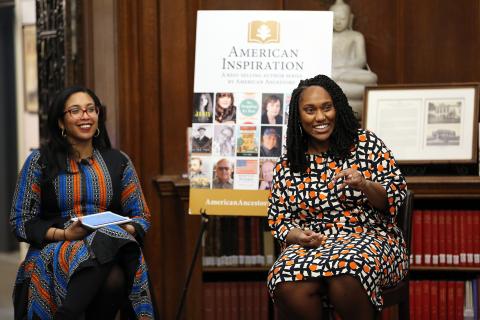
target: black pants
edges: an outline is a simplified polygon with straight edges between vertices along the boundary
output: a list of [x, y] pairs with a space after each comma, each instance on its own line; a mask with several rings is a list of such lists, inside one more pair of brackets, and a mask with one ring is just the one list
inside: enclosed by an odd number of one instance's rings
[[85, 315], [86, 320], [102, 319], [103, 320], [114, 319], [119, 309], [128, 304], [128, 295], [132, 286], [138, 264], [139, 250], [136, 244], [132, 243], [121, 248], [118, 253], [115, 260], [109, 263], [85, 268], [74, 274], [71, 278], [68, 284], [66, 296], [62, 304], [58, 309], [55, 315], [55, 320], [71, 320], [78, 319], [81, 315]]

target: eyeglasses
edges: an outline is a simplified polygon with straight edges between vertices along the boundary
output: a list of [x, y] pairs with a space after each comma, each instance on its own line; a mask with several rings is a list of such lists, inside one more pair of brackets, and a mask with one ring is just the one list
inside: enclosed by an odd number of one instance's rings
[[99, 112], [99, 108], [97, 106], [91, 105], [85, 108], [75, 107], [72, 108], [63, 112], [64, 116], [68, 112], [72, 118], [76, 119], [80, 119], [83, 115], [85, 112], [90, 117], [96, 116]]

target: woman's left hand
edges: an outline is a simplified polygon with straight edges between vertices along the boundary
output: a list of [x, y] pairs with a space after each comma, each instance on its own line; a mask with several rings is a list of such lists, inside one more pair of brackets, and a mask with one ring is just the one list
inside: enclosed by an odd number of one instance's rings
[[135, 229], [133, 225], [128, 223], [126, 224], [120, 225], [122, 228], [133, 236], [135, 236]]
[[342, 178], [343, 178], [343, 182], [338, 186], [339, 191], [340, 190], [344, 188], [348, 185], [350, 187], [356, 190], [363, 191], [365, 190], [368, 183], [368, 180], [366, 180], [362, 173], [354, 169], [350, 168], [349, 168], [342, 171], [335, 176], [334, 179], [335, 182]]

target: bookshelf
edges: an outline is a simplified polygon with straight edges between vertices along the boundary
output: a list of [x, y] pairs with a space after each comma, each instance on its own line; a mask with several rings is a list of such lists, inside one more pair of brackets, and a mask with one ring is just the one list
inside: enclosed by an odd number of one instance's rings
[[[480, 246], [476, 247], [477, 239], [474, 221], [480, 214], [480, 207], [478, 203], [480, 196], [480, 177], [476, 176], [407, 176], [408, 187], [415, 193], [412, 227], [413, 235], [410, 274], [410, 314], [415, 318], [473, 318], [473, 314], [478, 312], [479, 301], [478, 290], [480, 283], [480, 265], [477, 258], [473, 259], [474, 253], [479, 254]], [[443, 264], [440, 257], [434, 265], [434, 255], [440, 256], [441, 251], [447, 254]], [[449, 263], [448, 255], [452, 256]], [[431, 259], [425, 257], [431, 255]]]
[[[188, 207], [189, 185], [188, 180], [178, 176], [157, 176], [154, 180], [160, 198], [161, 212], [160, 222], [164, 231], [177, 239], [177, 246], [163, 250], [163, 259], [167, 265], [165, 270], [175, 272], [177, 279], [165, 274], [165, 283], [170, 286], [173, 297], [169, 304], [176, 305], [180, 296], [187, 270], [193, 255], [193, 251], [200, 224], [200, 217], [188, 215]], [[455, 209], [457, 204], [454, 200], [462, 200], [458, 204], [461, 210], [466, 209], [480, 209], [478, 202], [480, 195], [480, 177], [476, 176], [407, 176], [408, 187], [415, 193], [414, 209], [443, 208]], [[184, 319], [204, 319], [203, 315], [205, 299], [205, 287], [210, 288], [212, 283], [219, 280], [223, 289], [227, 290], [230, 285], [234, 288], [244, 283], [262, 280], [264, 284], [268, 270], [268, 266], [242, 266], [202, 267], [201, 256], [196, 262], [183, 313]], [[446, 280], [453, 282], [460, 280], [479, 278], [480, 274], [480, 267], [460, 266], [412, 266], [410, 276], [412, 281], [426, 281], [430, 284], [434, 281]], [[183, 254], [183, 258], [172, 262], [171, 256], [177, 257], [179, 253]], [[272, 305], [269, 305], [269, 318], [273, 319]], [[235, 297], [234, 290], [230, 289], [230, 297]], [[206, 295], [212, 295], [212, 291]]]
[[[237, 217], [239, 218], [210, 216], [204, 246], [208, 245], [209, 227], [213, 226], [217, 230], [210, 230], [211, 233], [218, 232], [231, 224], [220, 224], [221, 219], [245, 219], [245, 228], [252, 231], [244, 237], [248, 239], [251, 234], [256, 234], [258, 239], [251, 244], [247, 244], [246, 254], [254, 257], [247, 248], [255, 244], [257, 248], [256, 260], [248, 260], [244, 263], [236, 261], [226, 264], [223, 260], [219, 265], [201, 266], [205, 256], [200, 255], [195, 264], [185, 302], [182, 319], [191, 319], [195, 320], [208, 319], [211, 315], [216, 318], [233, 319], [238, 315], [242, 319], [252, 318], [261, 319], [273, 319], [273, 308], [267, 295], [266, 280], [269, 267], [266, 262], [262, 259], [263, 253], [257, 254], [261, 243], [265, 237], [261, 229], [262, 225], [259, 217]], [[163, 239], [156, 240], [165, 242], [158, 248], [162, 250], [161, 258], [166, 265], [167, 274], [163, 275], [164, 283], [168, 286], [173, 298], [163, 302], [164, 307], [172, 309], [168, 314], [174, 314], [172, 306], [177, 306], [182, 292], [188, 269], [193, 256], [195, 243], [200, 229], [200, 216], [188, 215], [189, 187], [189, 180], [179, 176], [167, 175], [159, 175], [153, 179], [160, 199], [160, 222], [163, 232], [168, 235]], [[212, 300], [221, 301], [218, 305], [212, 304]], [[220, 239], [226, 240], [226, 235], [222, 233]], [[172, 242], [175, 238], [175, 247], [167, 244]], [[232, 250], [231, 246], [219, 250]], [[215, 252], [212, 256], [216, 256], [219, 252]], [[258, 234], [253, 230], [259, 230]], [[170, 257], [176, 257], [175, 261]], [[170, 276], [175, 273], [175, 277]]]

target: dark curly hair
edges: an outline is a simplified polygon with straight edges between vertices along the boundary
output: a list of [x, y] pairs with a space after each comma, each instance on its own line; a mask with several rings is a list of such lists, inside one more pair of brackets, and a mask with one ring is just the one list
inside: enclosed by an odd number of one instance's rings
[[307, 159], [305, 154], [307, 150], [310, 137], [302, 130], [299, 112], [299, 103], [304, 89], [311, 86], [319, 86], [325, 89], [331, 96], [336, 113], [335, 127], [329, 139], [329, 145], [328, 154], [338, 159], [347, 157], [350, 152], [351, 147], [356, 143], [358, 138], [357, 131], [360, 126], [359, 122], [355, 117], [352, 109], [348, 102], [347, 98], [342, 90], [335, 81], [324, 75], [318, 75], [313, 78], [302, 80], [298, 84], [297, 88], [293, 90], [289, 106], [289, 115], [287, 131], [287, 157], [291, 169], [295, 172], [304, 172], [307, 167]]
[[48, 110], [47, 121], [47, 137], [46, 142], [42, 145], [40, 149], [44, 171], [44, 179], [47, 180], [53, 179], [59, 172], [66, 170], [67, 156], [73, 154], [74, 151], [72, 145], [62, 135], [61, 129], [58, 124], [59, 119], [63, 119], [65, 105], [70, 96], [76, 93], [81, 92], [88, 94], [93, 100], [96, 106], [99, 108], [98, 123], [99, 134], [92, 139], [93, 147], [99, 150], [111, 149], [111, 143], [107, 132], [105, 123], [106, 119], [106, 110], [95, 93], [91, 90], [82, 86], [72, 86], [63, 89], [56, 95]]

